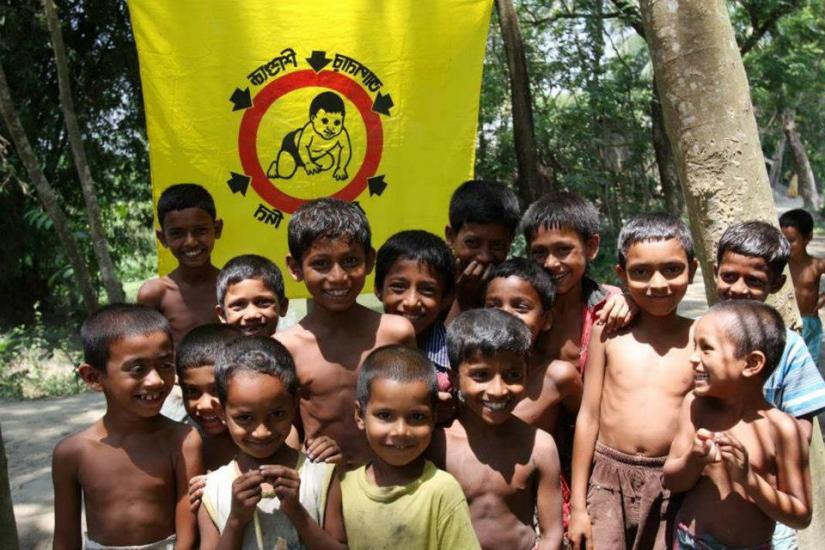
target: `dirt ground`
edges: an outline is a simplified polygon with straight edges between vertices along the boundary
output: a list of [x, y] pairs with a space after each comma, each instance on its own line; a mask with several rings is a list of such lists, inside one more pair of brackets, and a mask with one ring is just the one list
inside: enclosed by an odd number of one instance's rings
[[[105, 410], [105, 403], [102, 394], [86, 393], [64, 398], [24, 401], [0, 400], [0, 421], [8, 462], [12, 496], [20, 541], [22, 550], [38, 550], [50, 548], [54, 523], [50, 460], [53, 448], [60, 439], [89, 425], [102, 416]], [[699, 316], [707, 306], [701, 273], [697, 273], [695, 279], [679, 309], [682, 314], [691, 317]], [[801, 207], [801, 200], [790, 200], [783, 197], [777, 200], [778, 211]], [[290, 314], [286, 324], [294, 323], [304, 312], [297, 300], [291, 303]], [[825, 256], [825, 238], [818, 237], [814, 241], [810, 251], [816, 255]], [[373, 297], [367, 297], [366, 303], [372, 307]]]

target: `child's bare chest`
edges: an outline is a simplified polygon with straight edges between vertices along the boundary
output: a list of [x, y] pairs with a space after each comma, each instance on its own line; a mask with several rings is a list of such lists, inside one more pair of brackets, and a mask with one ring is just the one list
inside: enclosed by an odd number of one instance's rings
[[[752, 470], [767, 480], [771, 485], [776, 485], [777, 460], [776, 455], [776, 444], [773, 437], [773, 429], [768, 421], [758, 421], [750, 423], [740, 422], [731, 428], [727, 428], [721, 423], [707, 422], [707, 429], [715, 433], [717, 438], [723, 437], [723, 434], [728, 434], [740, 442], [747, 452], [747, 459]], [[743, 496], [745, 492], [743, 487], [735, 482], [734, 478], [729, 471], [724, 460], [709, 464], [705, 467], [704, 474], [712, 480], [720, 491], [721, 498], [733, 491]]]
[[541, 338], [541, 350], [545, 356], [563, 360], [578, 364], [582, 348], [582, 312], [580, 308], [562, 313], [554, 318], [553, 327]]
[[[485, 444], [483, 449], [473, 449], [464, 441], [448, 445], [446, 462], [447, 470], [460, 482], [468, 501], [488, 496], [507, 500], [525, 498], [532, 499], [536, 485], [534, 481], [536, 470], [531, 459], [524, 461], [518, 456], [519, 452], [510, 446], [491, 444]], [[489, 457], [489, 460], [480, 461], [476, 453]]]
[[126, 502], [134, 503], [155, 501], [160, 502], [175, 502], [176, 486], [174, 464], [171, 456], [163, 446], [117, 447], [99, 443], [91, 445], [86, 451], [79, 465], [78, 477], [87, 501], [104, 505], [110, 502], [122, 504]]

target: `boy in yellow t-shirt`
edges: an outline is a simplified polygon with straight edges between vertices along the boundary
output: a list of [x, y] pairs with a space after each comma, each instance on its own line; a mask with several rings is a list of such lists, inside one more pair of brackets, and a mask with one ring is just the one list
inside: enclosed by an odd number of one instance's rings
[[400, 545], [406, 548], [429, 549], [478, 549], [479, 545], [470, 518], [468, 506], [460, 485], [450, 474], [436, 468], [423, 454], [430, 442], [434, 426], [434, 410], [437, 400], [436, 372], [433, 366], [420, 351], [399, 345], [391, 345], [377, 349], [368, 356], [360, 370], [357, 385], [356, 420], [359, 429], [365, 432], [369, 445], [376, 457], [372, 462], [344, 475], [340, 484], [343, 514], [348, 546], [352, 550], [389, 547]]

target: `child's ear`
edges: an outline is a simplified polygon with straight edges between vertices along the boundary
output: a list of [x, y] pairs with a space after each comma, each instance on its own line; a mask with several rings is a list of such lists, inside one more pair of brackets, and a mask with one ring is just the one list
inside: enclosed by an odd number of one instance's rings
[[227, 322], [225, 314], [223, 309], [221, 305], [216, 305], [215, 307], [215, 311], [221, 323], [226, 324], [227, 324]]
[[84, 382], [88, 386], [95, 391], [103, 391], [102, 381], [105, 377], [105, 373], [98, 369], [87, 363], [83, 363], [77, 367], [77, 373]]
[[694, 257], [691, 262], [689, 264], [689, 284], [692, 284], [694, 280], [695, 274], [698, 268], [699, 264], [698, 260]]
[[589, 263], [590, 262], [594, 261], [599, 252], [600, 242], [600, 234], [596, 233], [589, 238], [585, 243], [585, 249]]
[[365, 264], [366, 270], [366, 274], [369, 275], [372, 271], [374, 267], [375, 263], [376, 255], [375, 249], [371, 247], [366, 251]]
[[293, 279], [297, 282], [303, 282], [303, 277], [300, 262], [296, 261], [291, 255], [286, 255], [286, 262], [288, 270]]
[[289, 305], [289, 299], [285, 297], [284, 297], [282, 301], [279, 303], [278, 312], [279, 317], [285, 317], [287, 313]]
[[162, 228], [155, 231], [156, 237], [160, 243], [161, 243], [164, 248], [168, 248], [168, 245], [166, 241], [164, 232]]
[[746, 378], [751, 378], [760, 374], [765, 367], [766, 357], [762, 351], [754, 350], [745, 357], [746, 364], [742, 374]]
[[617, 275], [620, 279], [623, 285], [627, 288], [628, 284], [627, 275], [625, 268], [619, 264], [616, 264], [614, 268]]
[[365, 422], [363, 417], [365, 411], [362, 411], [360, 402], [356, 399], [355, 406], [355, 411], [354, 415], [356, 424], [359, 430], [364, 431], [365, 429]]
[[452, 248], [454, 244], [455, 237], [455, 233], [450, 225], [446, 225], [444, 231], [445, 239], [450, 247]]
[[778, 292], [784, 285], [787, 279], [786, 275], [783, 273], [779, 275], [772, 277], [772, 284], [769, 293], [772, 294]]
[[223, 223], [222, 219], [216, 219], [214, 223], [214, 225], [215, 239], [219, 239], [221, 236], [223, 227]]
[[542, 332], [546, 332], [551, 330], [553, 323], [553, 314], [552, 310], [545, 311], [545, 320], [541, 330]]

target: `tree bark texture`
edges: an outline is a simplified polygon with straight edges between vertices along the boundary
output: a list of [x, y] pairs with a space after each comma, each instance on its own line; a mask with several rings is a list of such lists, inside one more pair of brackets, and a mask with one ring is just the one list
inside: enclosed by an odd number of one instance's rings
[[523, 42], [516, 12], [511, 0], [496, 0], [500, 29], [508, 61], [513, 115], [513, 126], [514, 142], [519, 174], [517, 185], [518, 194], [524, 205], [533, 201], [551, 188], [552, 175], [547, 177], [548, 169], [540, 166], [535, 138], [530, 88]]
[[[717, 301], [713, 272], [718, 240], [725, 229], [733, 223], [757, 219], [777, 225], [777, 216], [762, 152], [746, 75], [724, 0], [641, 0], [640, 8], [653, 64], [655, 79], [661, 101], [666, 131], [672, 147], [677, 170], [684, 194], [698, 257], [701, 263], [709, 304]], [[772, 296], [771, 301], [790, 326], [799, 326], [799, 314], [791, 284], [789, 280], [780, 292]]]
[[13, 503], [11, 497], [7, 460], [2, 435], [2, 431], [0, 428], [0, 548], [11, 550], [18, 550], [19, 545], [13, 507]]
[[821, 207], [821, 203], [814, 176], [808, 157], [795, 125], [795, 114], [793, 110], [785, 110], [783, 113], [783, 125], [784, 133], [791, 151], [794, 162], [795, 170], [798, 175], [799, 193], [803, 200], [804, 208], [816, 214]]
[[663, 198], [666, 211], [680, 216], [684, 210], [684, 199], [675, 164], [672, 149], [666, 133], [661, 103], [654, 83], [650, 111], [652, 131], [652, 139]]
[[80, 252], [75, 239], [71, 232], [67, 218], [59, 204], [59, 198], [43, 173], [14, 106], [4, 69], [0, 62], [0, 109], [17, 152], [27, 171], [31, 180], [60, 240], [71, 266], [86, 308], [90, 313], [99, 307], [97, 297], [88, 268]]
[[783, 131], [783, 133], [777, 146], [772, 161], [769, 177], [770, 185], [772, 188], [776, 188], [780, 183], [782, 179], [782, 172], [784, 155], [787, 145], [787, 139]]
[[58, 79], [60, 103], [63, 112], [68, 136], [84, 199], [93, 249], [101, 272], [101, 277], [110, 303], [126, 301], [122, 285], [118, 278], [109, 250], [108, 242], [101, 221], [100, 209], [83, 142], [77, 119], [72, 96], [68, 63], [57, 11], [52, 0], [42, 0], [54, 52]]

